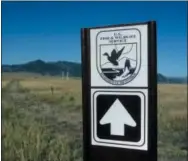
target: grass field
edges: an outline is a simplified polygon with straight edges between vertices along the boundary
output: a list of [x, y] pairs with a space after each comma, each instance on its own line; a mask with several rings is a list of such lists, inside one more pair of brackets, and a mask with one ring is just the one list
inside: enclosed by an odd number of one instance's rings
[[[7, 161], [82, 161], [82, 121], [81, 84], [81, 80], [77, 79], [63, 80], [57, 77], [47, 77], [19, 74], [4, 74], [2, 77], [2, 150], [2, 160]], [[159, 161], [185, 161], [187, 153], [186, 149], [187, 145], [186, 129], [187, 125], [187, 104], [186, 100], [187, 93], [187, 89], [185, 85], [158, 85], [158, 147]], [[55, 88], [52, 96], [51, 87]]]

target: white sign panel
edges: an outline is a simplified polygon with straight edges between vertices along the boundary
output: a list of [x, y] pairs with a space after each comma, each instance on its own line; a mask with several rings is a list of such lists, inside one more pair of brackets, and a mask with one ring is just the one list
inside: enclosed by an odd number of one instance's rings
[[147, 25], [138, 25], [134, 26], [129, 26], [112, 28], [90, 29], [90, 44], [91, 74], [91, 87], [98, 86], [98, 87], [103, 86], [103, 87], [108, 86], [119, 86], [140, 87], [140, 86], [144, 87], [148, 87], [148, 62], [148, 42]]

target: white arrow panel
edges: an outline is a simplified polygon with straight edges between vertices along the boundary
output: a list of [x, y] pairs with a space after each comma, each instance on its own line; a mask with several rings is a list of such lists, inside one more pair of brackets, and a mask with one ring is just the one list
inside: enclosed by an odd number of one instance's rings
[[[148, 148], [148, 95], [148, 90], [146, 89], [117, 89], [106, 89], [102, 90], [96, 89], [91, 89], [91, 135], [92, 139], [91, 140], [92, 145], [96, 145], [112, 147], [117, 147], [121, 148], [132, 149], [147, 150]], [[110, 140], [106, 139], [102, 139], [97, 136], [97, 114], [96, 99], [99, 94], [108, 95], [115, 95], [113, 94], [122, 95], [138, 95], [141, 99], [141, 137], [140, 141], [136, 142], [124, 141]], [[100, 121], [100, 124], [106, 124], [110, 123], [111, 125], [111, 133], [112, 135], [116, 135], [123, 136], [125, 131], [126, 133], [126, 129], [124, 130], [123, 123], [124, 124], [134, 127], [135, 125], [136, 127], [136, 123], [132, 117], [126, 109], [120, 102], [119, 100], [116, 100], [111, 106], [110, 108], [105, 114]], [[118, 115], [120, 117], [114, 117], [114, 115]], [[117, 121], [113, 119], [118, 118]]]

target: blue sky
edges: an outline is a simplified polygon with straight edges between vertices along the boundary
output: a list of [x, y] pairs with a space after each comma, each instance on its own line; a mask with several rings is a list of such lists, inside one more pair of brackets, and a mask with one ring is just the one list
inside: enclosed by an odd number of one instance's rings
[[139, 22], [153, 20], [157, 20], [158, 32], [157, 48], [158, 50], [158, 72], [168, 76], [186, 76], [187, 60], [187, 48], [186, 43], [187, 41], [186, 2], [2, 2], [2, 64], [17, 64], [39, 59], [47, 61], [67, 60], [77, 62], [81, 62], [81, 53], [80, 28], [85, 27], [101, 26], [115, 24]]

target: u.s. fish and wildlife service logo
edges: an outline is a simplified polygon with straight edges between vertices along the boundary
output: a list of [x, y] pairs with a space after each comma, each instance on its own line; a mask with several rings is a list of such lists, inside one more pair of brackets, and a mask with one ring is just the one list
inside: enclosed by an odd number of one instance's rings
[[96, 42], [97, 46], [97, 69], [101, 77], [107, 82], [113, 85], [123, 85], [128, 83], [132, 81], [137, 75], [139, 71], [141, 63], [141, 36], [139, 30], [135, 29], [127, 29], [125, 30], [120, 30], [102, 31], [97, 34]]

